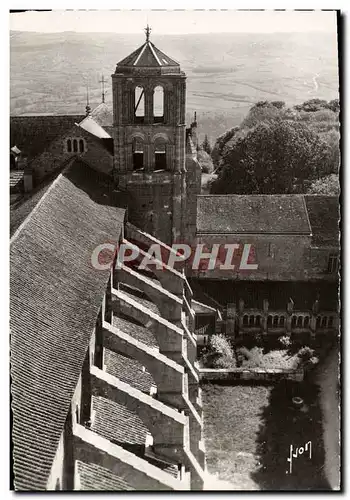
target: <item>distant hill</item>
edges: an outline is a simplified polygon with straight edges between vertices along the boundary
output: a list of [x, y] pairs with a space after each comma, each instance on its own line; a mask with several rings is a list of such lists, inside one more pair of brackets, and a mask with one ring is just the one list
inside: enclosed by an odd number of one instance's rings
[[[207, 133], [212, 143], [221, 134], [233, 126], [239, 124], [254, 102], [267, 99], [282, 100], [291, 106], [315, 97], [330, 100], [338, 97], [337, 36], [327, 33], [291, 34], [248, 34], [169, 35], [152, 35], [152, 41], [162, 50], [178, 61], [187, 75], [187, 121], [197, 110], [200, 137]], [[53, 34], [11, 31], [10, 36], [11, 114], [52, 113], [84, 113], [86, 97], [86, 83], [89, 82], [91, 103], [98, 105], [101, 93], [99, 81], [103, 72], [108, 80], [106, 102], [112, 102], [110, 75], [114, 72], [116, 63], [143, 43], [143, 34], [89, 33], [63, 32]]]

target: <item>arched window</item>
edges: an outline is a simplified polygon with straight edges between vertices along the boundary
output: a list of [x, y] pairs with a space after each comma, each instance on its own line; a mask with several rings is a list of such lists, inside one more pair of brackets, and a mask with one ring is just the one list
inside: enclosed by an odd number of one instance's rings
[[249, 318], [249, 326], [254, 326], [255, 322], [255, 318], [254, 315], [251, 315]]
[[323, 328], [327, 327], [328, 319], [327, 315], [326, 317], [325, 315], [322, 319], [321, 323], [321, 327]]
[[243, 318], [243, 325], [246, 326], [248, 325], [248, 321], [249, 321], [248, 315], [244, 315]]
[[78, 143], [77, 139], [74, 139], [73, 142], [73, 150], [74, 152], [78, 152]]
[[154, 122], [156, 123], [160, 123], [164, 121], [164, 92], [163, 87], [159, 86], [158, 86], [154, 89], [153, 102], [153, 112]]
[[317, 316], [316, 321], [316, 328], [319, 328], [321, 324], [321, 317], [319, 316]]
[[79, 142], [79, 150], [81, 153], [84, 152], [84, 143], [83, 139], [80, 139]]
[[256, 326], [259, 326], [257, 327], [261, 326], [261, 316], [259, 315], [257, 315], [255, 319], [255, 322]]
[[307, 315], [304, 319], [304, 328], [308, 328], [310, 323], [310, 317], [308, 316]]
[[267, 319], [267, 326], [270, 327], [272, 326], [272, 317], [270, 314]]
[[134, 138], [132, 145], [133, 161], [133, 170], [139, 170], [144, 168], [144, 146], [142, 141], [138, 138]]
[[282, 315], [279, 319], [279, 325], [280, 327], [284, 327], [285, 321], [285, 317], [283, 316]]
[[274, 316], [273, 322], [273, 326], [276, 327], [278, 327], [279, 319], [280, 318], [276, 315], [277, 316]]
[[69, 153], [72, 152], [72, 143], [71, 139], [68, 139], [67, 142], [67, 150]]
[[301, 316], [299, 316], [297, 320], [297, 326], [298, 328], [302, 328], [303, 324], [303, 317]]
[[154, 169], [157, 170], [166, 170], [167, 166], [166, 149], [166, 143], [164, 139], [157, 139], [155, 142], [154, 146], [155, 156]]
[[333, 316], [330, 316], [328, 322], [328, 327], [331, 328], [333, 327]]
[[138, 86], [135, 88], [134, 99], [135, 105], [134, 110], [135, 122], [138, 123], [144, 123], [145, 109], [144, 89], [142, 86]]
[[294, 314], [292, 317], [291, 326], [293, 328], [295, 328], [297, 323], [297, 318]]

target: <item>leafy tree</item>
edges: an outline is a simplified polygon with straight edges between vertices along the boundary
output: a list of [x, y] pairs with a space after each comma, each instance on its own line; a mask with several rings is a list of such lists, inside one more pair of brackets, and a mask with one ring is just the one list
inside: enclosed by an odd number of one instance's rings
[[335, 112], [339, 112], [340, 110], [340, 106], [339, 99], [335, 99], [330, 101], [329, 102], [327, 106], [330, 109]]
[[260, 101], [253, 106], [250, 110], [247, 116], [243, 121], [241, 125], [241, 129], [247, 128], [251, 128], [262, 122], [270, 123], [282, 115], [282, 108], [284, 107], [279, 105], [275, 106], [270, 101]]
[[225, 152], [220, 163], [222, 167], [217, 180], [212, 184], [211, 194], [285, 194], [299, 192], [305, 192], [305, 184], [322, 176], [323, 165], [329, 165], [330, 148], [318, 135], [310, 131], [306, 124], [295, 122], [291, 122], [278, 118], [269, 123], [262, 122], [247, 132], [245, 136], [238, 138]]
[[199, 163], [201, 167], [202, 173], [212, 173], [214, 169], [213, 161], [212, 160], [210, 156], [205, 150], [201, 149], [200, 148], [197, 152], [197, 158]]
[[212, 150], [207, 134], [206, 134], [203, 142], [201, 146], [201, 150], [202, 149], [209, 155], [211, 154], [211, 150]]
[[321, 110], [319, 109], [323, 109], [327, 108], [328, 104], [326, 100], [323, 100], [316, 98], [309, 100], [300, 105], [296, 105], [295, 108], [296, 110], [300, 111], [313, 112]]
[[222, 152], [227, 142], [233, 138], [236, 133], [240, 130], [240, 127], [233, 127], [223, 134], [222, 135], [218, 137], [212, 150], [211, 155], [213, 162], [215, 168], [218, 168]]
[[203, 357], [203, 362], [204, 366], [208, 366], [216, 368], [234, 368], [236, 365], [236, 361], [234, 352], [230, 344], [228, 338], [221, 334], [217, 335], [217, 334], [211, 337], [209, 350], [208, 350]]
[[332, 174], [317, 180], [313, 182], [308, 191], [309, 194], [327, 195], [331, 195], [338, 196], [340, 193], [340, 189], [339, 178], [337, 174]]

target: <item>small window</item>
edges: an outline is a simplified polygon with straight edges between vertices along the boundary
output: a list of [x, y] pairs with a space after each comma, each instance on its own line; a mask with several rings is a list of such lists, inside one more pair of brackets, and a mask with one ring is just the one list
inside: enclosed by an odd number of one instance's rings
[[68, 139], [67, 142], [67, 150], [69, 153], [72, 152], [72, 143], [71, 139]]
[[304, 327], [307, 328], [309, 327], [310, 321], [310, 317], [308, 316], [307, 315], [304, 319]]
[[249, 326], [254, 326], [255, 322], [255, 318], [254, 315], [251, 315], [249, 318]]
[[334, 273], [338, 271], [338, 268], [339, 258], [337, 254], [330, 254], [328, 261], [328, 273]]
[[273, 325], [274, 327], [278, 327], [279, 322], [279, 318], [278, 316], [274, 316], [273, 321]]
[[294, 314], [294, 316], [292, 316], [292, 320], [291, 324], [292, 328], [295, 328], [297, 323], [297, 318]]
[[84, 151], [84, 143], [83, 139], [80, 139], [79, 142], [79, 150], [82, 154]]
[[145, 112], [145, 103], [144, 88], [140, 86], [135, 87], [134, 97], [135, 103], [134, 112], [135, 122], [138, 123], [142, 123], [144, 122]]
[[78, 152], [78, 143], [77, 139], [74, 139], [73, 142], [73, 150], [74, 152]]
[[302, 328], [303, 324], [303, 317], [301, 316], [299, 316], [297, 320], [297, 326], [298, 328]]
[[280, 327], [284, 327], [285, 321], [285, 317], [283, 316], [281, 316], [279, 320], [279, 325]]
[[331, 328], [333, 327], [333, 316], [330, 316], [328, 322], [328, 327]]
[[261, 326], [261, 317], [262, 316], [258, 315], [256, 317], [256, 326], [259, 327]]
[[328, 327], [327, 326], [328, 321], [328, 317], [326, 316], [325, 315], [322, 319], [321, 323], [321, 327], [324, 328]]
[[243, 325], [246, 326], [248, 325], [249, 320], [248, 315], [244, 315], [243, 318]]
[[271, 315], [269, 315], [267, 319], [267, 326], [270, 327], [272, 326], [272, 321], [273, 319]]

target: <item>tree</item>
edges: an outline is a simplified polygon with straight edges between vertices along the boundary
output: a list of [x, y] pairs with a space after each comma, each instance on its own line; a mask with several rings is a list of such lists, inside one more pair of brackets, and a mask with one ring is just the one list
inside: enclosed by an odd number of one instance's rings
[[247, 128], [251, 128], [262, 122], [269, 123], [273, 121], [278, 117], [282, 116], [282, 110], [284, 103], [281, 101], [275, 101], [276, 105], [271, 102], [267, 101], [260, 101], [253, 106], [246, 117], [243, 121], [241, 125], [241, 129]]
[[327, 195], [331, 195], [338, 196], [340, 193], [340, 189], [339, 178], [337, 174], [332, 174], [317, 180], [313, 182], [308, 191], [309, 194]]
[[200, 148], [197, 152], [197, 158], [199, 163], [201, 167], [202, 173], [212, 173], [214, 169], [214, 166], [211, 158], [209, 154], [204, 150]]
[[310, 131], [304, 123], [286, 121], [278, 117], [270, 123], [261, 122], [226, 149], [221, 161], [222, 168], [217, 179], [212, 185], [211, 194], [286, 194], [304, 192], [307, 181], [315, 180], [321, 176], [323, 165], [329, 163], [330, 148], [318, 135]]
[[215, 169], [219, 167], [219, 164], [222, 153], [223, 150], [228, 141], [230, 141], [234, 136], [240, 129], [241, 128], [237, 126], [230, 129], [226, 132], [220, 136], [218, 137], [212, 150], [211, 155]]
[[203, 142], [201, 146], [201, 150], [202, 149], [209, 155], [211, 154], [211, 150], [212, 150], [207, 134], [206, 134]]

